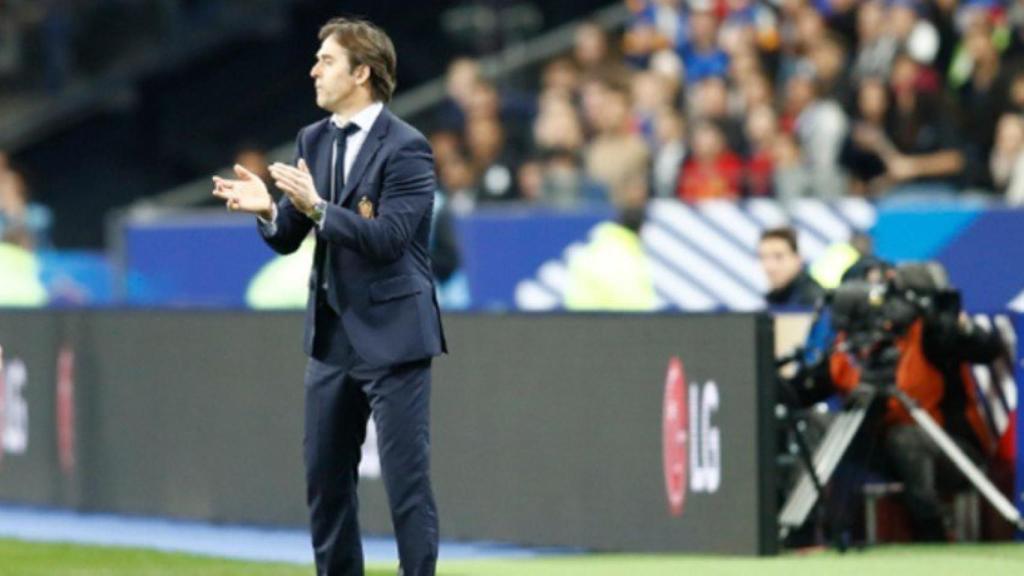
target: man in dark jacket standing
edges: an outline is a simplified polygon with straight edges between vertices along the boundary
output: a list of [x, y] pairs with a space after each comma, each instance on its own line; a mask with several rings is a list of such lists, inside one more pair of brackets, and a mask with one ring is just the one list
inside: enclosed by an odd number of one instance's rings
[[438, 547], [438, 518], [429, 476], [429, 404], [432, 358], [446, 349], [432, 278], [428, 242], [435, 188], [433, 157], [425, 137], [385, 108], [395, 88], [396, 58], [392, 42], [383, 30], [365, 21], [338, 18], [330, 21], [320, 31], [321, 44], [310, 76], [315, 80], [317, 104], [332, 115], [299, 131], [296, 165], [273, 164], [270, 175], [284, 195], [275, 205], [259, 177], [236, 165], [237, 180], [215, 178], [214, 195], [225, 200], [229, 210], [257, 214], [259, 232], [270, 247], [281, 254], [293, 253], [312, 230], [317, 240], [307, 309], [304, 348], [310, 358], [305, 377], [306, 406], [304, 446], [312, 538], [318, 575], [363, 576], [364, 570], [358, 520], [357, 471], [368, 418], [373, 413], [382, 467], [404, 576], [434, 576]]
[[824, 294], [822, 287], [810, 276], [798, 251], [797, 234], [792, 227], [781, 227], [767, 230], [761, 236], [758, 248], [758, 256], [768, 281], [770, 290], [765, 297], [769, 307], [812, 307]]

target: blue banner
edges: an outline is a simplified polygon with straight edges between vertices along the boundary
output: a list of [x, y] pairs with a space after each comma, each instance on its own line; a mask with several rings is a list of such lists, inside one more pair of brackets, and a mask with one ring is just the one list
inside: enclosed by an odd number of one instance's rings
[[[802, 255], [812, 263], [836, 244], [846, 242], [853, 232], [871, 232], [877, 255], [892, 261], [937, 260], [946, 266], [953, 284], [961, 290], [968, 310], [1024, 310], [1024, 210], [979, 207], [975, 204], [906, 204], [878, 207], [857, 198], [831, 203], [808, 199], [785, 206], [773, 201], [717, 202], [689, 205], [670, 200], [652, 202], [640, 237], [651, 264], [654, 287], [663, 308], [696, 311], [761, 309], [767, 286], [757, 258], [757, 243], [763, 229], [789, 224], [798, 230]], [[217, 212], [130, 220], [123, 226], [118, 267], [123, 304], [153, 306], [244, 307], [245, 290], [255, 273], [275, 256], [259, 239], [252, 219]], [[480, 310], [560, 309], [569, 259], [575, 248], [585, 244], [594, 226], [615, 216], [612, 210], [597, 208], [579, 213], [522, 207], [482, 210], [454, 219], [461, 254], [462, 274], [469, 286], [470, 308]]]

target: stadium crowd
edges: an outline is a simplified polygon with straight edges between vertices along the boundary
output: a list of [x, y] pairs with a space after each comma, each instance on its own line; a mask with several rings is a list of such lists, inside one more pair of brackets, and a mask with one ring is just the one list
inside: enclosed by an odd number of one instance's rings
[[622, 34], [609, 34], [592, 22], [577, 27], [572, 54], [547, 61], [539, 76], [536, 94], [506, 90], [486, 77], [477, 59], [461, 58], [452, 62], [447, 73], [447, 97], [430, 132], [441, 183], [456, 211], [512, 200], [570, 206], [589, 201], [609, 201], [618, 208], [640, 206], [648, 197], [676, 197], [685, 201], [771, 197], [786, 201], [800, 197], [833, 198], [855, 195], [871, 198], [976, 194], [1020, 204], [1024, 198], [1024, 1], [960, 0], [626, 0], [632, 15]]

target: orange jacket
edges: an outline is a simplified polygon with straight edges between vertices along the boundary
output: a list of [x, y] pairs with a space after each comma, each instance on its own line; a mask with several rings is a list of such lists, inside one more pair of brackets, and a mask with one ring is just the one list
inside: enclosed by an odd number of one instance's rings
[[[926, 356], [923, 341], [924, 320], [918, 318], [903, 336], [897, 339], [896, 344], [901, 353], [895, 376], [896, 386], [919, 404], [940, 425], [946, 424], [941, 405], [945, 395], [946, 383], [943, 374]], [[965, 362], [959, 367], [960, 379], [964, 385], [966, 396], [964, 416], [983, 448], [991, 454], [997, 445], [985, 425], [977, 404], [977, 397], [969, 364]], [[849, 394], [860, 382], [860, 366], [846, 353], [836, 349], [830, 357], [830, 374], [834, 385], [842, 394]], [[889, 398], [884, 423], [891, 425], [907, 424], [912, 422], [910, 415], [897, 398]], [[837, 342], [844, 338], [841, 334]]]
[[[945, 387], [942, 375], [925, 356], [922, 344], [923, 321], [917, 320], [912, 324], [907, 333], [895, 342], [901, 353], [895, 376], [897, 387], [917, 402], [941, 425], [944, 419], [939, 408], [944, 392]], [[830, 357], [830, 372], [835, 386], [844, 394], [851, 392], [860, 382], [860, 368], [847, 353], [836, 350]], [[896, 398], [889, 398], [885, 420], [887, 424], [898, 424], [909, 423], [913, 420]]]

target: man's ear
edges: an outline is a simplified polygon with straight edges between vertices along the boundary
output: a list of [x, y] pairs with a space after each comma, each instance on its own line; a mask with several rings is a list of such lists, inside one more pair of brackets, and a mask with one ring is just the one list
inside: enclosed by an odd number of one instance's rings
[[368, 65], [364, 64], [360, 64], [354, 69], [352, 74], [357, 84], [360, 85], [368, 84], [371, 76], [371, 71]]

